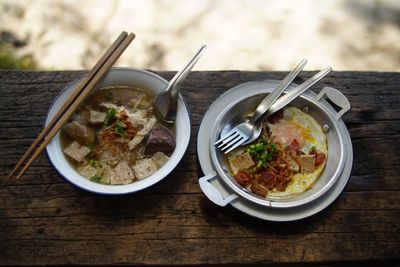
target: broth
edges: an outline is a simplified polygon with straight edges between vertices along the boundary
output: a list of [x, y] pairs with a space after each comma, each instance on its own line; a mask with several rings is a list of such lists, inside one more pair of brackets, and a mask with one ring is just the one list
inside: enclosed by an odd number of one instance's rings
[[78, 109], [67, 124], [63, 128], [60, 134], [62, 149], [72, 166], [84, 177], [96, 183], [115, 185], [128, 184], [147, 177], [151, 175], [164, 165], [168, 160], [175, 147], [175, 140], [174, 131], [163, 125], [156, 119], [153, 110], [154, 96], [143, 89], [123, 86], [114, 86], [100, 89], [91, 94], [88, 98]]

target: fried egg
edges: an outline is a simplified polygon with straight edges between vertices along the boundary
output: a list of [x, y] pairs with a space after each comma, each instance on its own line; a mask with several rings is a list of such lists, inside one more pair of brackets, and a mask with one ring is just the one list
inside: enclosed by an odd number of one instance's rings
[[[284, 147], [288, 146], [295, 139], [298, 141], [300, 150], [307, 154], [312, 150], [313, 146], [319, 152], [325, 153], [327, 156], [327, 143], [326, 136], [318, 122], [310, 115], [295, 107], [285, 107], [283, 111], [283, 118], [274, 124], [269, 123], [267, 124], [270, 130], [272, 139], [280, 144]], [[311, 173], [296, 173], [291, 180], [285, 191], [281, 191], [273, 190], [268, 193], [268, 197], [285, 197], [301, 193], [311, 188], [321, 173], [325, 165], [326, 160]]]

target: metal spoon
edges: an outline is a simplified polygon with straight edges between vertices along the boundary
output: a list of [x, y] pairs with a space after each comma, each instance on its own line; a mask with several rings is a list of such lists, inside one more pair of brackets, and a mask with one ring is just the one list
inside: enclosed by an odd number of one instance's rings
[[[286, 94], [277, 100], [266, 113], [261, 116], [261, 118], [265, 118], [277, 111], [283, 108], [313, 85], [316, 83], [332, 71], [332, 67], [328, 67], [323, 70], [319, 72], [309, 79], [302, 84], [293, 89], [294, 90]], [[252, 142], [257, 139], [261, 132], [261, 124], [258, 124], [253, 131], [251, 137], [243, 144], [248, 144]]]
[[175, 122], [177, 110], [177, 103], [179, 92], [182, 87], [182, 85], [185, 80], [193, 67], [196, 63], [200, 57], [206, 50], [206, 45], [203, 45], [198, 51], [184, 67], [173, 77], [164, 91], [157, 95], [156, 100], [155, 98], [154, 106], [159, 118], [166, 123], [170, 123], [171, 124]]
[[[309, 88], [331, 72], [331, 67], [328, 67], [323, 70], [319, 72], [309, 79], [302, 84], [296, 87], [292, 90], [284, 95], [274, 102], [274, 104], [265, 112], [260, 115], [258, 121], [261, 122], [262, 120], [286, 106]], [[245, 145], [250, 143], [257, 139], [261, 133], [262, 128], [260, 123], [254, 124], [254, 127], [252, 128], [251, 135], [248, 139], [241, 143], [241, 145]], [[247, 117], [243, 117], [242, 116], [233, 119], [233, 126], [244, 122], [248, 122], [250, 119]], [[227, 124], [222, 130], [220, 135], [223, 136], [227, 134], [231, 130], [232, 124]], [[224, 153], [230, 152], [231, 148], [228, 150]]]

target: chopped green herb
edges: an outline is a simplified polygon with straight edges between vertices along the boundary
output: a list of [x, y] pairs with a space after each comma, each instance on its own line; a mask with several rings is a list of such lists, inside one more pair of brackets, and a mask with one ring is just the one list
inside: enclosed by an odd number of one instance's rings
[[261, 161], [262, 160], [258, 161], [257, 166], [257, 168], [259, 168], [263, 166], [265, 164]]
[[261, 152], [265, 150], [266, 148], [265, 144], [261, 143], [257, 143], [255, 147], [255, 151], [257, 152]]
[[124, 129], [124, 126], [121, 121], [117, 120], [115, 122], [115, 132], [121, 136], [122, 137], [126, 137], [127, 134], [126, 133]]
[[87, 146], [90, 150], [91, 151], [92, 151], [96, 148], [97, 144], [95, 143], [91, 143], [93, 144], [88, 144]]
[[275, 144], [271, 143], [270, 146], [270, 150], [272, 154], [276, 153], [277, 152], [277, 148]]
[[268, 160], [269, 162], [272, 158], [272, 157], [271, 153], [269, 153], [265, 151], [264, 151], [261, 156], [261, 159], [265, 164]]
[[101, 183], [102, 179], [102, 177], [97, 175], [95, 175], [91, 177], [90, 180], [97, 183]]
[[113, 121], [114, 117], [116, 113], [116, 109], [115, 108], [111, 108], [107, 110], [106, 116], [104, 120], [104, 124], [107, 126], [111, 124]]
[[313, 145], [310, 149], [311, 152], [315, 152], [316, 151], [316, 147], [314, 146]]
[[261, 168], [262, 166], [266, 166], [267, 162], [269, 162], [272, 158], [273, 154], [277, 153], [277, 149], [276, 145], [270, 142], [266, 137], [262, 137], [256, 142], [258, 143], [253, 144], [248, 147], [247, 151], [257, 163], [257, 168]]
[[97, 166], [97, 161], [94, 159], [90, 159], [89, 161], [89, 165], [94, 168]]

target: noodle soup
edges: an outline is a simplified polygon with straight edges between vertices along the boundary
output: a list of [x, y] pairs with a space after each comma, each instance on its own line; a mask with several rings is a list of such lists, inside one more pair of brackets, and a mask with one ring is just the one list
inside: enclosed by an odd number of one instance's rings
[[114, 86], [100, 89], [94, 92], [78, 109], [71, 119], [63, 128], [61, 132], [61, 142], [63, 151], [72, 166], [84, 177], [93, 182], [109, 185], [115, 185], [128, 184], [151, 176], [168, 161], [175, 148], [175, 140], [174, 129], [169, 128], [158, 121], [153, 112], [153, 106], [154, 96], [141, 88], [121, 86]]

